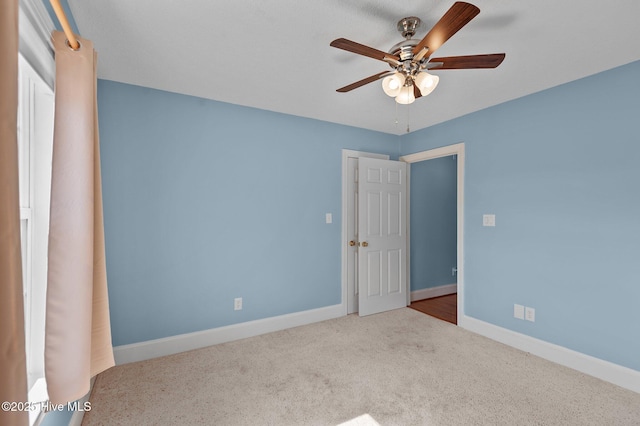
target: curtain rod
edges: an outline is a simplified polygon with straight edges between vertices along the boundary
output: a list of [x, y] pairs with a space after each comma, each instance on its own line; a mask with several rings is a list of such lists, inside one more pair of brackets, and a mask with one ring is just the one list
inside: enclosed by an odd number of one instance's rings
[[68, 20], [62, 7], [59, 0], [50, 0], [50, 2], [67, 38], [70, 47], [74, 50], [77, 50], [81, 47], [73, 32], [69, 24]]

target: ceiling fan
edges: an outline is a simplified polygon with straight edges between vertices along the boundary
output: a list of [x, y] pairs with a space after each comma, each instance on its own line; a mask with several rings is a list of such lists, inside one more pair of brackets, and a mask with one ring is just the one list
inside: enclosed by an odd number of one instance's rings
[[338, 89], [337, 92], [344, 93], [383, 78], [383, 91], [401, 104], [410, 104], [417, 98], [430, 94], [438, 83], [440, 77], [428, 73], [426, 70], [497, 68], [505, 58], [505, 53], [432, 58], [433, 53], [457, 32], [479, 14], [480, 8], [465, 2], [456, 2], [433, 27], [422, 40], [412, 39], [421, 23], [420, 19], [414, 16], [401, 19], [396, 26], [405, 39], [392, 47], [388, 53], [342, 38], [331, 41], [330, 46], [386, 62], [393, 70], [379, 73]]

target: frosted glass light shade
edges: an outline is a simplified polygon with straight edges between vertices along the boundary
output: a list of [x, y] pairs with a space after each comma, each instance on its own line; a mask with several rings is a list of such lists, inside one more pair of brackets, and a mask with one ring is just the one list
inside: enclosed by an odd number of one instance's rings
[[382, 82], [382, 86], [384, 91], [388, 96], [395, 97], [399, 94], [403, 86], [405, 81], [405, 77], [400, 73], [396, 73], [390, 76], [384, 78]]
[[420, 91], [422, 96], [426, 96], [434, 90], [437, 85], [439, 81], [439, 77], [435, 75], [432, 75], [426, 72], [420, 72], [416, 77], [414, 81], [416, 85]]
[[395, 98], [397, 103], [402, 104], [410, 104], [414, 102], [415, 100], [414, 91], [414, 87], [412, 86], [403, 86], [399, 94]]

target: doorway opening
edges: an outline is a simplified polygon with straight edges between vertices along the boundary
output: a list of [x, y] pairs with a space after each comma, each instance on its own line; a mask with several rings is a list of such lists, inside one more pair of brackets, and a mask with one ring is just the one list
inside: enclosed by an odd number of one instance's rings
[[410, 272], [411, 278], [411, 303], [409, 307], [455, 324], [457, 316], [457, 276], [456, 209], [457, 161], [456, 156], [447, 156], [411, 164], [411, 181], [413, 189], [410, 202], [411, 240], [410, 250], [412, 259]]
[[[357, 282], [357, 268], [349, 268], [349, 256], [357, 256], [357, 252], [353, 253], [349, 248], [348, 242], [357, 239], [354, 233], [355, 225], [349, 214], [349, 204], [353, 210], [357, 204], [357, 196], [351, 197], [348, 188], [349, 183], [355, 179], [355, 171], [350, 180], [348, 173], [349, 167], [361, 157], [388, 159], [387, 155], [371, 153], [342, 149], [342, 237], [342, 294], [342, 307], [345, 315], [358, 312], [357, 299], [357, 288], [353, 288]], [[464, 177], [464, 163], [465, 159], [464, 142], [452, 145], [402, 156], [399, 160], [409, 164], [450, 156], [455, 156], [456, 160], [456, 254], [457, 295], [456, 300], [457, 324], [466, 329], [466, 319], [464, 315]], [[408, 214], [410, 205], [406, 205], [407, 218], [407, 265], [406, 269], [408, 288], [410, 288], [410, 237], [411, 233]], [[407, 307], [410, 303], [411, 292], [407, 291]], [[410, 196], [410, 184], [406, 203], [409, 204]], [[410, 181], [410, 173], [406, 173], [409, 181]]]
[[[425, 151], [400, 157], [400, 160], [411, 164], [451, 156], [455, 156], [456, 162], [456, 258], [456, 271], [457, 279], [456, 290], [456, 298], [455, 296], [457, 324], [462, 326], [464, 322], [464, 235], [463, 237], [464, 226], [464, 143], [457, 144]], [[416, 185], [410, 185], [409, 191], [417, 191]], [[441, 296], [447, 294], [446, 292], [440, 295], [436, 294], [431, 295], [431, 297]], [[409, 263], [411, 260], [411, 254], [409, 253], [408, 257]], [[410, 239], [412, 233], [410, 230], [408, 233]], [[414, 279], [410, 275], [408, 279]], [[449, 308], [444, 309], [450, 309], [451, 304], [449, 302]], [[440, 301], [432, 301], [439, 302], [443, 302], [442, 298]], [[447, 286], [443, 286], [444, 291]], [[411, 200], [411, 194], [408, 199]]]

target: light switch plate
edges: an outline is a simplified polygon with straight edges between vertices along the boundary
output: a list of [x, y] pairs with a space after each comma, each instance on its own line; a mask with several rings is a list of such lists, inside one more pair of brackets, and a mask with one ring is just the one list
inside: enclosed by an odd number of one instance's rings
[[484, 214], [483, 217], [483, 226], [495, 227], [495, 215], [493, 214]]
[[332, 213], [326, 213], [325, 218], [327, 224], [331, 224], [332, 222]]

